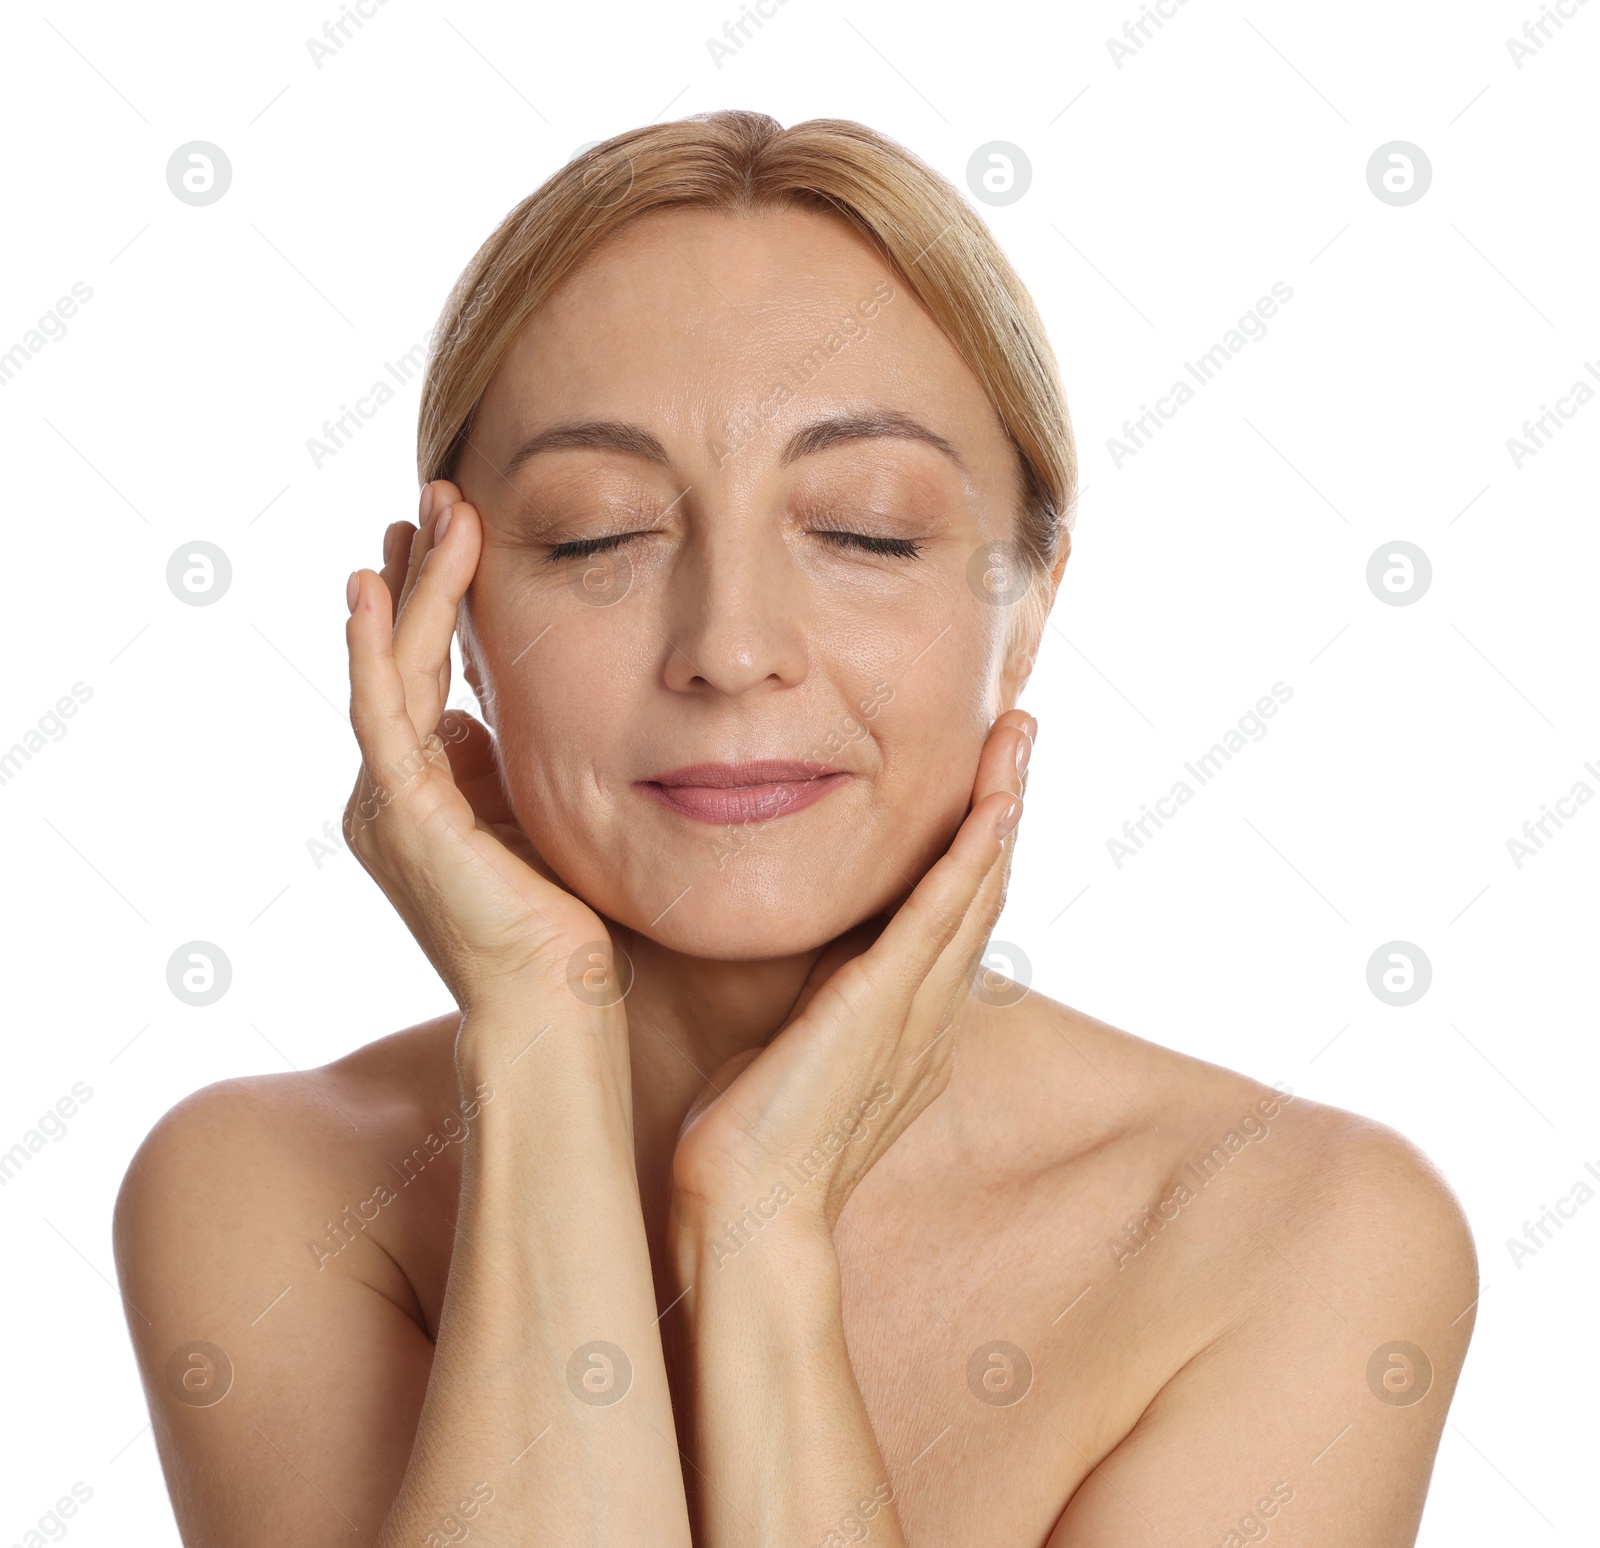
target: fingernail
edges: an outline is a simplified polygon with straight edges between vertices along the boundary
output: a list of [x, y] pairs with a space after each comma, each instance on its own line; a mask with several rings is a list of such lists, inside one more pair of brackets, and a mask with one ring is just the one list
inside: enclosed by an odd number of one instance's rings
[[996, 824], [996, 837], [1002, 839], [1012, 832], [1019, 822], [1022, 810], [1022, 802], [1014, 798], [1008, 807], [1004, 809]]
[[453, 503], [445, 506], [436, 523], [433, 538], [433, 545], [436, 549], [443, 540], [453, 514]]
[[1016, 771], [1020, 775], [1024, 773], [1031, 757], [1032, 747], [1032, 740], [1025, 734], [1020, 738], [1016, 749], [1015, 758]]
[[354, 613], [359, 597], [359, 573], [352, 571], [347, 582], [347, 601], [349, 612]]
[[1024, 728], [1031, 742], [1036, 739], [1038, 727], [1038, 719], [1030, 714], [1026, 718], [1026, 722]]
[[431, 514], [434, 498], [434, 484], [432, 480], [423, 487], [420, 495], [419, 514], [419, 524], [425, 524]]

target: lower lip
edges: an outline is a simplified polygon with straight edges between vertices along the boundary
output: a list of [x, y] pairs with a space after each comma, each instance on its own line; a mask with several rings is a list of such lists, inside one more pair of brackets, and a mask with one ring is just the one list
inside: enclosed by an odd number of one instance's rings
[[842, 772], [805, 780], [783, 781], [729, 788], [691, 785], [668, 786], [653, 782], [641, 782], [639, 788], [668, 809], [695, 820], [722, 825], [763, 822], [793, 814], [823, 799], [852, 776]]

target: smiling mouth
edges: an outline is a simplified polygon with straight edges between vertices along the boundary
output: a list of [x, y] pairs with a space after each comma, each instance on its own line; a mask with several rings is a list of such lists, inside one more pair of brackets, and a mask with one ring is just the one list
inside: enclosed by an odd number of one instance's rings
[[698, 764], [667, 771], [653, 778], [636, 782], [636, 788], [666, 808], [694, 820], [719, 824], [766, 822], [801, 810], [823, 799], [853, 776], [830, 765], [787, 760], [760, 760], [737, 764]]

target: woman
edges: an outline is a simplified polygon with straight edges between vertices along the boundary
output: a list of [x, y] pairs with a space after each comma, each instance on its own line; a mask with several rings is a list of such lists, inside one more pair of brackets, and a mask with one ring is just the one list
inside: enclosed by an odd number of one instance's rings
[[[1017, 706], [1067, 556], [1076, 462], [1053, 355], [1028, 295], [983, 225], [936, 172], [858, 124], [720, 113], [623, 134], [571, 162], [509, 216], [468, 267], [446, 307], [422, 397], [419, 520], [390, 526], [381, 570], [350, 578], [352, 715], [364, 762], [345, 820], [349, 842], [439, 971], [459, 1007], [307, 1074], [231, 1080], [196, 1093], [158, 1123], [130, 1166], [115, 1216], [118, 1267], [178, 1521], [193, 1544], [421, 1543], [1087, 1545], [1411, 1543], [1473, 1318], [1476, 1260], [1459, 1206], [1427, 1161], [1393, 1131], [1132, 1037], [985, 971], [980, 962], [1002, 900], [1038, 723]], [[446, 709], [453, 632], [487, 724]]]

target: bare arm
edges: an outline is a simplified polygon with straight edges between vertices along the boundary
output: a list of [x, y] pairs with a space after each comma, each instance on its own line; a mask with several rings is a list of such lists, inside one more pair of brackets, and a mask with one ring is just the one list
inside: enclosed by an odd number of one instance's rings
[[1256, 1283], [1229, 1329], [1180, 1371], [1075, 1493], [1047, 1548], [1159, 1548], [1178, 1540], [1204, 1548], [1265, 1541], [1291, 1548], [1409, 1548], [1415, 1541], [1437, 1447], [1471, 1334], [1479, 1285], [1471, 1235], [1454, 1196], [1417, 1150], [1391, 1131], [1364, 1124], [1325, 1148], [1321, 1164], [1280, 1212], [1239, 1217], [1236, 1252]]
[[[339, 1137], [331, 1073], [271, 1087], [245, 1081], [200, 1093], [158, 1125], [129, 1169], [115, 1219], [119, 1273], [175, 1509], [187, 1542], [243, 1548], [364, 1542], [380, 1545], [641, 1542], [684, 1548], [690, 1538], [635, 1169], [626, 1017], [620, 1003], [594, 1006], [571, 989], [567, 964], [610, 951], [602, 921], [538, 870], [524, 834], [489, 805], [499, 785], [489, 733], [466, 716], [443, 720], [453, 623], [482, 549], [479, 515], [443, 481], [428, 488], [409, 557], [393, 526], [382, 577], [359, 571], [350, 589], [351, 710], [363, 763], [345, 819], [350, 847], [402, 916], [465, 1013], [454, 1054], [463, 1099], [476, 1099], [436, 1349], [423, 1331], [416, 1296], [397, 1263], [362, 1232], [336, 1255], [304, 1254], [304, 1242], [338, 1206], [326, 1197]], [[431, 495], [454, 517], [440, 536]]]
[[691, 1541], [634, 1162], [626, 1060], [577, 1020], [541, 1031], [533, 1018], [496, 1011], [466, 1020], [458, 1049], [464, 1088], [479, 1081], [494, 1091], [466, 1145], [456, 1242], [433, 1368], [409, 1465], [379, 1543], [413, 1543], [434, 1525], [463, 1480], [485, 1480], [497, 1491], [494, 1505], [479, 1518], [484, 1545], [643, 1542], [686, 1545]]
[[693, 1346], [691, 1400], [693, 1432], [686, 1447], [697, 1459], [698, 1519], [704, 1543], [726, 1545], [870, 1543], [876, 1548], [906, 1548], [892, 1487], [848, 1354], [844, 1335], [838, 1260], [828, 1231], [779, 1216], [734, 1253], [727, 1252], [725, 1234], [708, 1219], [680, 1234], [681, 1272], [695, 1288], [688, 1298]]
[[[628, 1131], [628, 1112], [576, 1028], [554, 1028], [514, 1065], [498, 1049], [530, 1041], [529, 1018], [496, 1013], [463, 1030], [462, 1091], [472, 1095], [456, 1236], [435, 1349], [418, 1323], [409, 1287], [390, 1258], [365, 1234], [329, 1256], [324, 1221], [339, 1208], [326, 1182], [341, 1119], [299, 1082], [272, 1092], [243, 1081], [198, 1093], [157, 1126], [130, 1168], [116, 1212], [116, 1251], [129, 1322], [179, 1526], [186, 1542], [256, 1548], [275, 1543], [400, 1545], [640, 1542], [687, 1545], [690, 1539]], [[596, 1343], [623, 1350], [627, 1365], [596, 1350]]]
[[974, 970], [1001, 906], [1032, 722], [1018, 710], [1000, 715], [979, 759], [971, 807], [951, 844], [865, 951], [829, 971], [853, 946], [848, 935], [821, 956], [790, 1020], [769, 1045], [736, 1070], [732, 1060], [712, 1079], [709, 1104], [688, 1114], [675, 1152], [669, 1235], [693, 1347], [689, 1376], [689, 1453], [695, 1460], [694, 1521], [703, 1541], [714, 1548], [871, 1542], [878, 1548], [904, 1548], [905, 1540], [889, 1477], [847, 1352], [834, 1228], [851, 1193], [874, 1164], [948, 1083], [952, 1051]]

